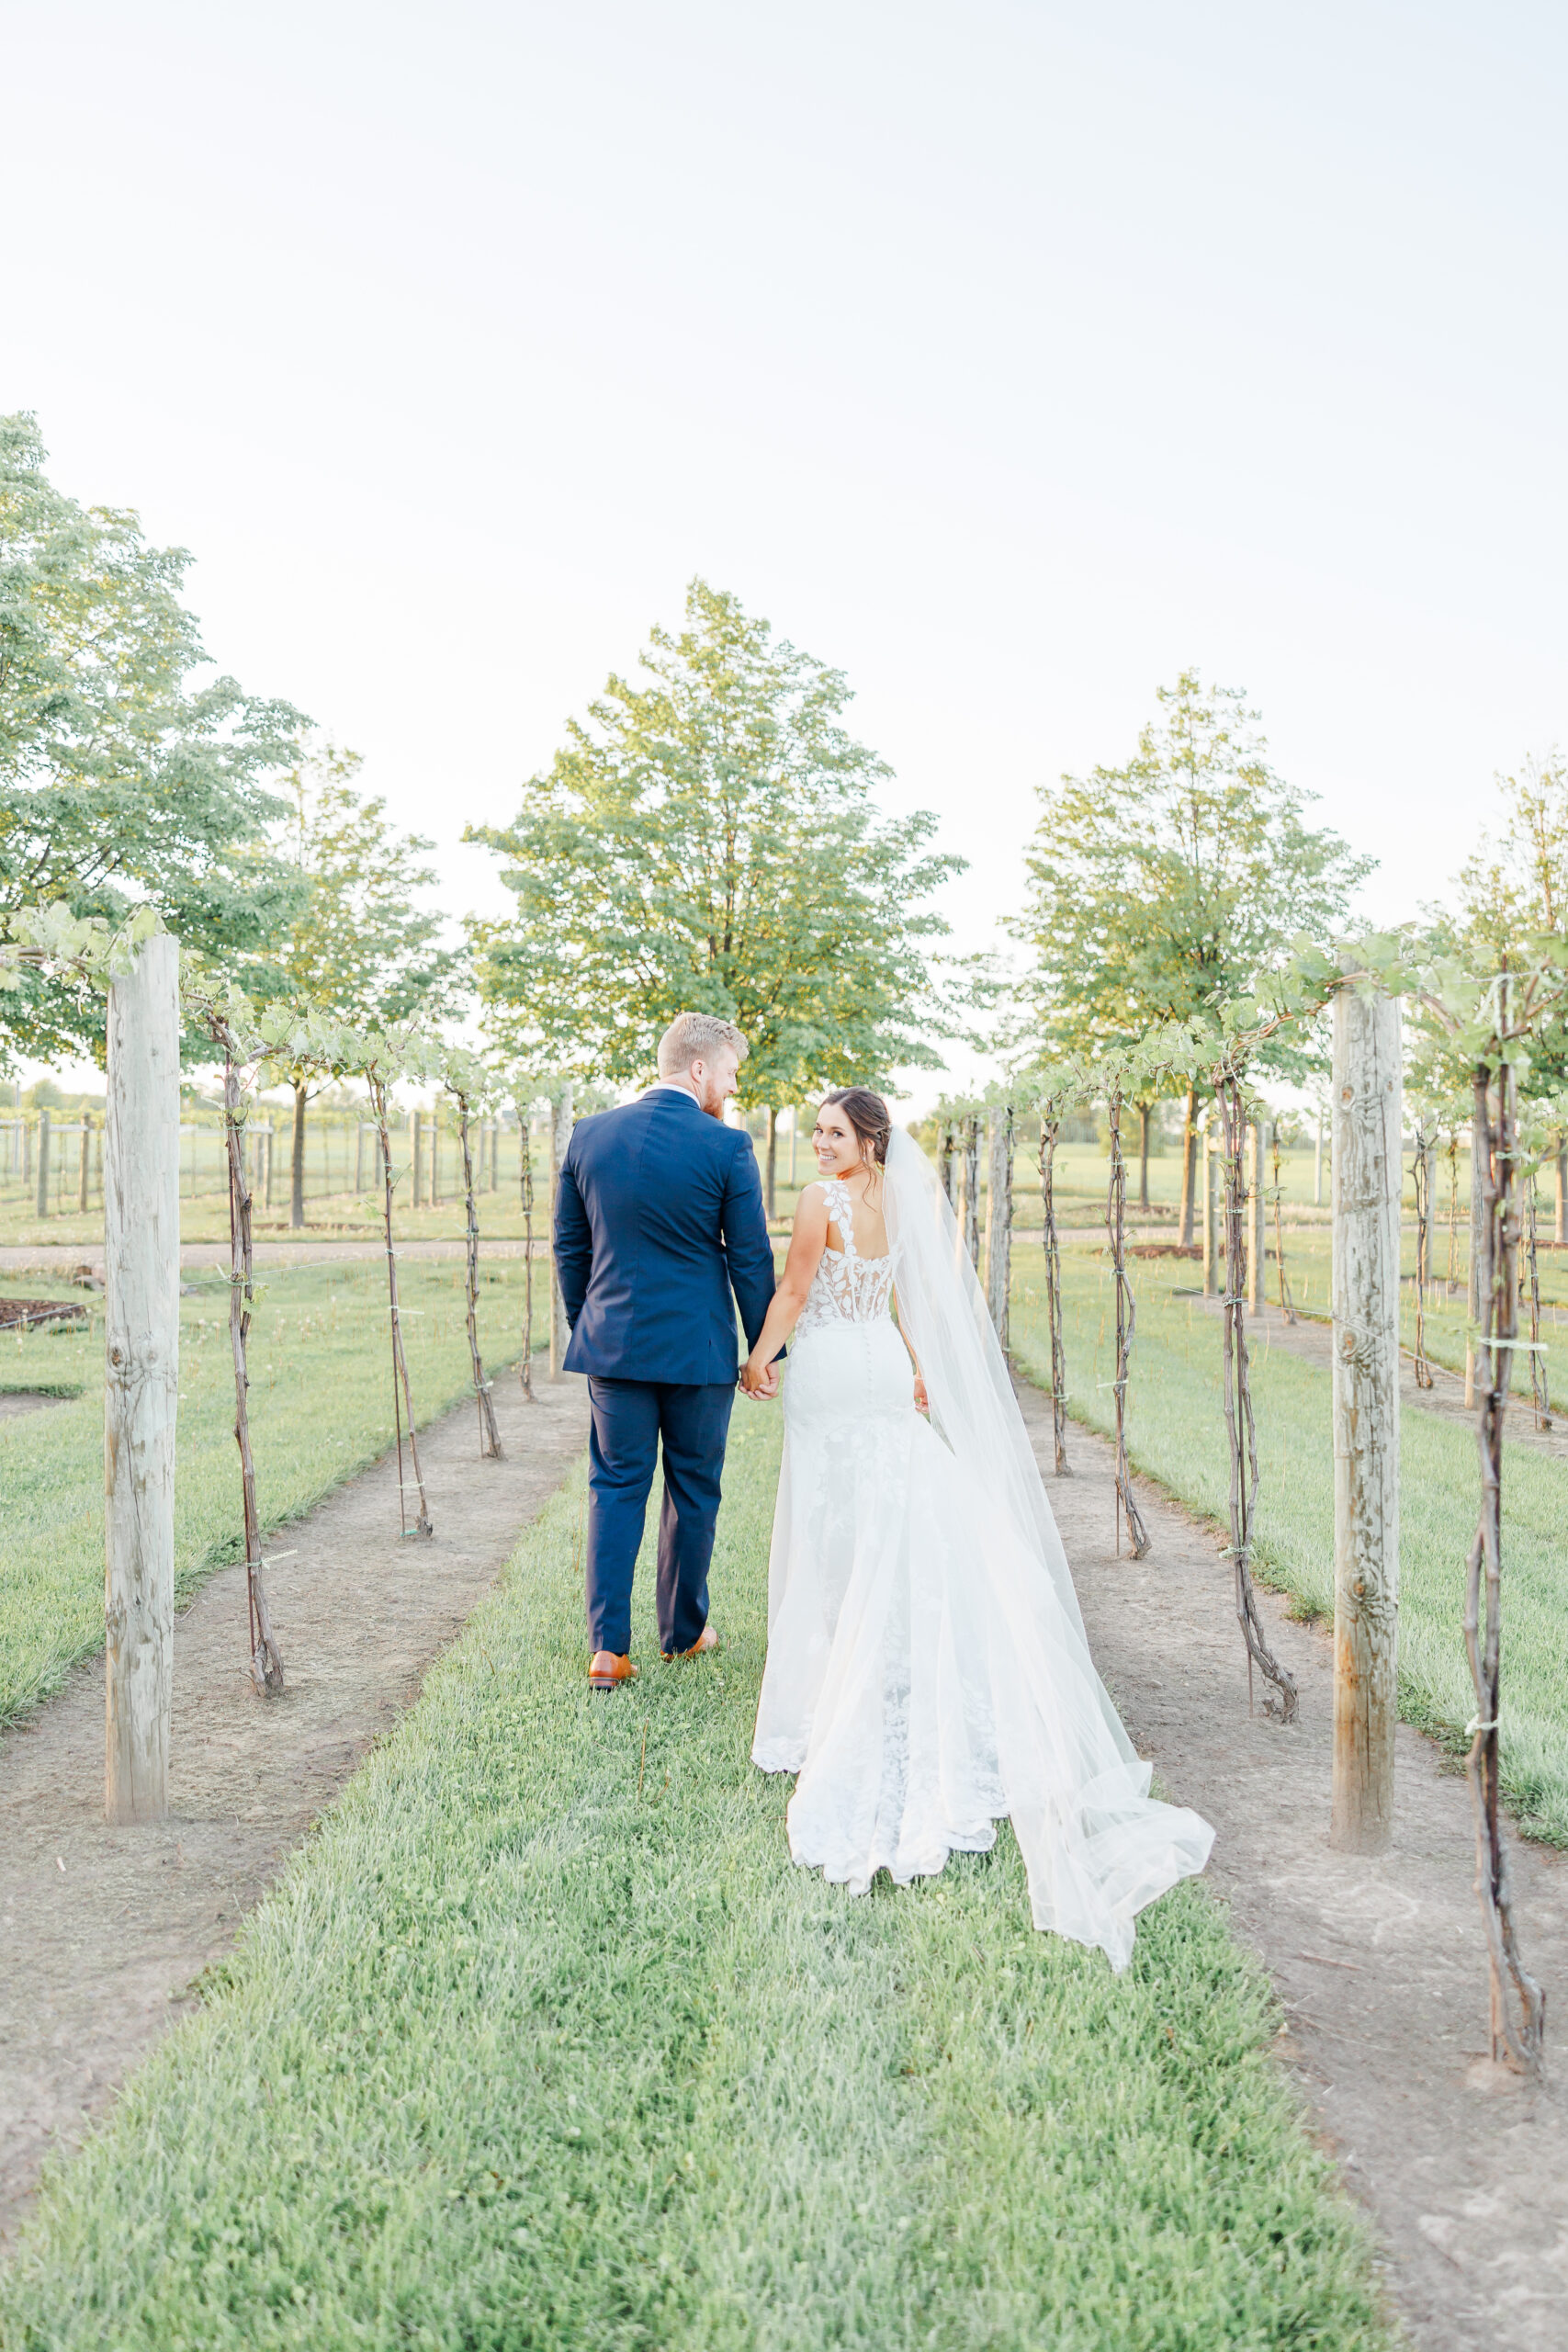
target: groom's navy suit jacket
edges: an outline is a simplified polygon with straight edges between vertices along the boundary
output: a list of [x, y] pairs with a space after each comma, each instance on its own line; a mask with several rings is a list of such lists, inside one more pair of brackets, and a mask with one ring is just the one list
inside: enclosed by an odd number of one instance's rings
[[760, 1333], [776, 1283], [757, 1163], [749, 1135], [709, 1116], [682, 1091], [659, 1087], [630, 1104], [582, 1119], [574, 1128], [558, 1181], [555, 1217], [556, 1263], [571, 1334], [564, 1368], [606, 1380], [734, 1387], [739, 1361], [732, 1289], [750, 1348]]

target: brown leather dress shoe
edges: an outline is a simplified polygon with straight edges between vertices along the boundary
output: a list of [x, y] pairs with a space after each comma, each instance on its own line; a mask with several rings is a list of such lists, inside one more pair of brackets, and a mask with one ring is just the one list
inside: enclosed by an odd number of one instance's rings
[[711, 1624], [705, 1627], [696, 1642], [687, 1649], [680, 1653], [669, 1652], [661, 1654], [664, 1663], [673, 1662], [678, 1657], [690, 1657], [715, 1650], [719, 1645], [719, 1637]]
[[638, 1670], [628, 1655], [616, 1655], [604, 1650], [593, 1654], [589, 1669], [589, 1684], [592, 1690], [609, 1691], [637, 1676]]

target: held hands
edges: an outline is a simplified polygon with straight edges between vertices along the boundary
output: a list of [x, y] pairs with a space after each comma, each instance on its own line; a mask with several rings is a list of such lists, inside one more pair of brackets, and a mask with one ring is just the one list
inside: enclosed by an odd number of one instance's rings
[[779, 1393], [779, 1376], [776, 1363], [762, 1363], [754, 1351], [740, 1370], [739, 1385], [744, 1394], [754, 1400], [773, 1400]]

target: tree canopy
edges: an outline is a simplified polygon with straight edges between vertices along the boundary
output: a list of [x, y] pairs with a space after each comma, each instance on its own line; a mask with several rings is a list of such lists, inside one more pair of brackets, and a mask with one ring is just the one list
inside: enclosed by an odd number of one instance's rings
[[[294, 806], [285, 841], [298, 891], [287, 937], [272, 957], [288, 991], [333, 1012], [339, 1021], [366, 1031], [452, 1010], [459, 988], [457, 955], [438, 944], [443, 916], [418, 899], [437, 878], [423, 857], [434, 844], [423, 836], [400, 833], [388, 820], [382, 797], [363, 797], [353, 786], [362, 763], [358, 754], [328, 742], [313, 748], [287, 778]], [[291, 1223], [304, 1225], [303, 1152], [307, 1090], [327, 1065], [298, 1051], [278, 1064], [295, 1091]]]
[[[134, 513], [84, 506], [53, 488], [44, 473], [45, 452], [32, 416], [0, 416], [0, 922], [23, 907], [63, 900], [73, 914], [119, 920], [132, 905], [151, 902], [182, 940], [225, 963], [265, 948], [281, 934], [296, 899], [294, 876], [268, 841], [268, 828], [286, 811], [270, 785], [298, 760], [306, 720], [286, 702], [249, 695], [229, 676], [190, 683], [207, 662], [195, 620], [179, 600], [187, 555], [148, 544]], [[4, 1002], [0, 1054], [59, 1055], [101, 1048], [102, 1006], [94, 993], [35, 973]]]
[[[1323, 937], [1344, 919], [1352, 892], [1374, 861], [1355, 855], [1336, 832], [1310, 828], [1303, 818], [1307, 797], [1277, 776], [1241, 690], [1205, 686], [1196, 671], [1184, 671], [1174, 686], [1158, 689], [1159, 717], [1143, 729], [1133, 760], [1043, 787], [1026, 910], [1012, 928], [1035, 951], [1035, 1036], [1043, 1051], [1073, 1054], [1127, 1047], [1155, 1024], [1204, 1014], [1243, 991], [1292, 936], [1303, 932]], [[1301, 1044], [1283, 1040], [1262, 1057], [1295, 1071], [1302, 1062]]]
[[645, 685], [613, 675], [547, 769], [526, 781], [520, 814], [509, 828], [469, 831], [495, 852], [518, 902], [514, 921], [472, 925], [489, 1028], [511, 1050], [623, 1084], [651, 1077], [657, 1035], [679, 1009], [702, 1009], [738, 1022], [750, 1043], [740, 1080], [743, 1103], [787, 1102], [826, 1084], [883, 1080], [895, 1066], [940, 1067], [931, 1042], [945, 1020], [928, 946], [947, 931], [931, 896], [963, 862], [928, 848], [937, 820], [923, 811], [895, 820], [879, 816], [872, 795], [891, 771], [840, 724], [851, 693], [843, 675], [795, 649], [729, 595], [696, 579], [687, 593], [685, 628], [676, 637], [656, 627], [641, 659]]
[[[1479, 952], [1482, 968], [1526, 970], [1534, 959], [1535, 944], [1545, 938], [1568, 939], [1568, 763], [1554, 748], [1541, 756], [1528, 755], [1516, 773], [1496, 775], [1502, 821], [1466, 862], [1459, 877], [1459, 910], [1454, 923], [1441, 922], [1438, 935], [1451, 934], [1456, 944]], [[1536, 1095], [1558, 1095], [1568, 1086], [1568, 1021], [1555, 1006], [1529, 1046], [1528, 1089]], [[1469, 1090], [1471, 1073], [1442, 1037], [1427, 1038], [1425, 1073], [1435, 1093], [1458, 1100]]]

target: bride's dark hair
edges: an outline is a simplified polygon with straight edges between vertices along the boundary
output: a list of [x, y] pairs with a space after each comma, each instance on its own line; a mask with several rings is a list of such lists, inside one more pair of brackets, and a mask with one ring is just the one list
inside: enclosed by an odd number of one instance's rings
[[869, 1145], [876, 1166], [885, 1165], [892, 1124], [885, 1101], [872, 1090], [859, 1086], [828, 1091], [822, 1099], [823, 1105], [832, 1105], [842, 1108], [863, 1149]]

